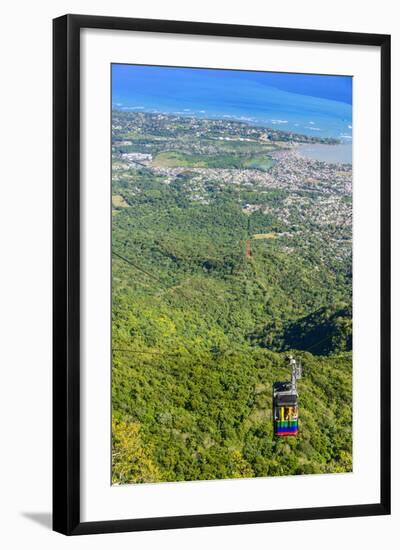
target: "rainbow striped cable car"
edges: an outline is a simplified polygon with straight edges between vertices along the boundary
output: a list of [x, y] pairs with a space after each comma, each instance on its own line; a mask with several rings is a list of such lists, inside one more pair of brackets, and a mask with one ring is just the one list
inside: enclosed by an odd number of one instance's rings
[[290, 382], [276, 382], [274, 385], [273, 393], [274, 429], [275, 435], [282, 436], [297, 435], [298, 431], [298, 396], [297, 392], [292, 390]]
[[298, 396], [296, 380], [301, 377], [303, 367], [294, 360], [292, 356], [288, 356], [288, 361], [292, 368], [292, 376], [291, 381], [277, 382], [273, 383], [273, 408], [274, 434], [277, 436], [289, 436], [298, 434]]

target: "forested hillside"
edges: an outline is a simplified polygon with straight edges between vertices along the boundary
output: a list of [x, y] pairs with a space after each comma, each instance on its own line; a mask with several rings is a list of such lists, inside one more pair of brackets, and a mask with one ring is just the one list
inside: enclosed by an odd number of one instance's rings
[[[352, 465], [351, 244], [351, 166], [333, 165], [300, 159], [286, 134], [269, 141], [264, 129], [252, 130], [248, 125], [238, 123], [197, 121], [184, 118], [113, 112], [112, 250], [113, 440], [113, 483], [121, 483], [226, 478], [351, 471]], [[284, 359], [290, 349], [304, 364], [304, 376], [299, 382], [299, 436], [275, 439], [272, 422], [272, 382], [291, 377]], [[195, 141], [187, 130], [190, 123], [198, 135]]]

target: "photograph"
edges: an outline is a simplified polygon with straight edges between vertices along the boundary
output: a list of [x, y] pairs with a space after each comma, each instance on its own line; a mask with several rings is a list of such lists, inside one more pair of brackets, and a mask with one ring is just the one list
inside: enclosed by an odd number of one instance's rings
[[294, 542], [297, 550], [378, 550], [398, 539], [400, 496], [396, 464], [400, 463], [400, 440], [393, 398], [400, 383], [400, 369], [391, 367], [392, 335], [400, 334], [400, 225], [400, 156], [400, 133], [396, 126], [400, 88], [400, 28], [393, 0], [360, 11], [360, 5], [339, 0], [330, 11], [320, 0], [286, 3], [181, 2], [63, 1], [57, 2], [13, 2], [3, 8], [4, 68], [4, 178], [2, 300], [3, 434], [1, 549], [75, 550], [109, 550], [110, 542], [120, 550], [242, 550], [249, 545], [279, 549]]
[[112, 481], [113, 485], [346, 473], [352, 472], [352, 179], [353, 89], [351, 75], [284, 73], [227, 69], [121, 64], [111, 63], [111, 193], [110, 204], [112, 231]]

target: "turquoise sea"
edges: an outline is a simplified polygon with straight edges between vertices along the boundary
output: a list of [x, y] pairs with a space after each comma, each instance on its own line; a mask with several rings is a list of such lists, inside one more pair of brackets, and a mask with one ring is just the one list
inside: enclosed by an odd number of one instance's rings
[[312, 136], [338, 138], [344, 143], [351, 143], [352, 135], [352, 78], [348, 76], [315, 75], [210, 69], [201, 69], [113, 64], [112, 69], [112, 105], [114, 109], [151, 112], [156, 113], [160, 112], [207, 118], [223, 118], [242, 121], [251, 124], [295, 132]]

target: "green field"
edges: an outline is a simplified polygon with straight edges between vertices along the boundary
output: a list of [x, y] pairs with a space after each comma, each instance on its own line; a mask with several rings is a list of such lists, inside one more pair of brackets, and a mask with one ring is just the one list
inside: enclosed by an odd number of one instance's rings
[[266, 155], [236, 154], [229, 154], [223, 153], [219, 155], [196, 155], [175, 151], [164, 151], [157, 154], [153, 160], [153, 166], [160, 167], [179, 167], [202, 168], [218, 168], [251, 169], [268, 170], [272, 165], [272, 159]]

